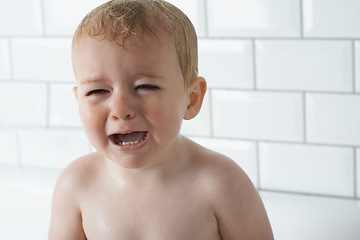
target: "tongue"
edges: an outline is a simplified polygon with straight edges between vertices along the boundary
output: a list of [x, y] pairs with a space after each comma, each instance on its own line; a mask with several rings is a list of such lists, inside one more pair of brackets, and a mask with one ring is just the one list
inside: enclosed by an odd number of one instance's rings
[[119, 141], [122, 142], [130, 142], [139, 141], [143, 139], [146, 135], [146, 132], [130, 132], [132, 133], [124, 134], [118, 134], [117, 136]]

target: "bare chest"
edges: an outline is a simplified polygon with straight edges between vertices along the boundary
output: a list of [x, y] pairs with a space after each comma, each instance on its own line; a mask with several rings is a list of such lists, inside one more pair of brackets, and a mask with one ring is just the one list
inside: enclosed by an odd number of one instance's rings
[[217, 240], [221, 239], [219, 233], [217, 220], [213, 214], [209, 205], [201, 196], [197, 196], [193, 194], [179, 192], [168, 194], [146, 194], [135, 197], [107, 194], [101, 196], [97, 196], [85, 203], [82, 209], [83, 227], [88, 240], [98, 240], [102, 239], [113, 240], [166, 240], [170, 239], [177, 240], [186, 240], [190, 239], [203, 240]]

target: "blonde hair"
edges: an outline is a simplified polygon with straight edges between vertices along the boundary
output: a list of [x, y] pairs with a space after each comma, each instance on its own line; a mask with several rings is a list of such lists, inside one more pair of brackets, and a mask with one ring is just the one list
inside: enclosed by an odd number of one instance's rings
[[197, 37], [194, 27], [189, 19], [183, 12], [173, 5], [163, 0], [113, 0], [99, 6], [87, 14], [78, 26], [73, 38], [73, 48], [83, 35], [93, 37], [100, 36], [104, 39], [114, 41], [119, 45], [123, 47], [130, 45], [136, 45], [136, 42], [142, 39], [143, 33], [151, 34], [157, 37], [156, 33], [163, 31], [170, 36], [174, 42], [180, 65], [186, 85], [198, 76], [198, 60]]

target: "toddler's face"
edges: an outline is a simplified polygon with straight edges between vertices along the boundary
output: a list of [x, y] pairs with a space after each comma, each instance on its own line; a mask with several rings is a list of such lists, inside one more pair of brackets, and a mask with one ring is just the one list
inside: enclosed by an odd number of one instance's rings
[[182, 120], [184, 117], [189, 99], [187, 95], [182, 74], [173, 42], [166, 35], [160, 35], [159, 40], [153, 37], [145, 35], [143, 40], [136, 46], [129, 48], [124, 48], [111, 41], [105, 40], [100, 41], [91, 37], [83, 37], [73, 50], [73, 58], [78, 86], [73, 88], [78, 100], [80, 116], [85, 130], [90, 141], [95, 148], [106, 157], [127, 168], [137, 168], [149, 166], [160, 159], [164, 158], [171, 152], [173, 144], [178, 137]]

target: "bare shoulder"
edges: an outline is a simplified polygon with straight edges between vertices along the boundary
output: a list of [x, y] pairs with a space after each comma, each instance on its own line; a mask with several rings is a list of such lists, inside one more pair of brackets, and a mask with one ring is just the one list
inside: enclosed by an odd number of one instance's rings
[[224, 183], [228, 187], [232, 187], [234, 184], [241, 185], [241, 189], [253, 189], [254, 187], [247, 175], [239, 165], [231, 159], [221, 154], [201, 146], [193, 142], [191, 148], [194, 153], [193, 157], [199, 168], [199, 170], [204, 178], [206, 178], [206, 181], [212, 182], [211, 186], [213, 190], [224, 190]]
[[86, 239], [82, 226], [81, 209], [81, 201], [82, 195], [90, 184], [90, 179], [96, 172], [97, 154], [91, 154], [75, 160], [64, 169], [59, 177], [54, 190], [52, 205], [51, 218], [49, 234], [49, 240], [66, 239]]
[[256, 239], [267, 240], [273, 239], [271, 227], [262, 201], [258, 193], [249, 178], [239, 165], [231, 159], [223, 155], [199, 146], [195, 146], [196, 152], [194, 157], [199, 164], [199, 168], [203, 179], [205, 179], [207, 191], [212, 203], [214, 214], [218, 221], [221, 235], [223, 240], [242, 239]]
[[89, 179], [97, 173], [99, 168], [98, 167], [100, 161], [97, 160], [101, 157], [96, 153], [91, 153], [93, 154], [86, 155], [75, 160], [68, 165], [62, 172], [58, 179], [57, 183], [57, 187], [64, 188], [70, 191], [73, 190], [79, 190], [87, 186], [84, 185], [89, 183]]

